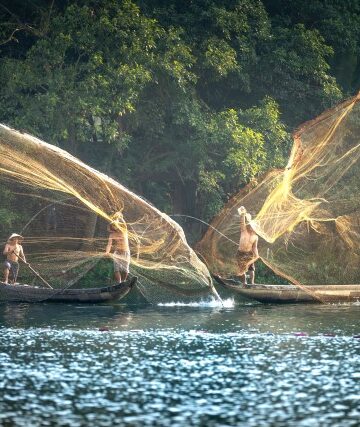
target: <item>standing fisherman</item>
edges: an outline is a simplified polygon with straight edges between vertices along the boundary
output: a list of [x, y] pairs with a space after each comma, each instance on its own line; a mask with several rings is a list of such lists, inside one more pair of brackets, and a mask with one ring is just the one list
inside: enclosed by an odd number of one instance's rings
[[16, 282], [19, 269], [19, 263], [18, 261], [19, 257], [26, 263], [25, 257], [21, 243], [23, 239], [21, 235], [13, 233], [9, 238], [5, 246], [3, 253], [6, 257], [6, 261], [4, 263], [4, 283], [8, 284], [9, 280], [9, 273], [11, 270], [12, 276], [11, 284]]
[[242, 281], [243, 285], [246, 285], [246, 272], [249, 271], [250, 279], [252, 285], [254, 284], [255, 276], [255, 268], [254, 261], [259, 257], [257, 245], [258, 241], [258, 237], [255, 231], [251, 225], [251, 215], [247, 213], [245, 207], [241, 206], [238, 210], [240, 217], [240, 235], [239, 246], [237, 254], [238, 274]]

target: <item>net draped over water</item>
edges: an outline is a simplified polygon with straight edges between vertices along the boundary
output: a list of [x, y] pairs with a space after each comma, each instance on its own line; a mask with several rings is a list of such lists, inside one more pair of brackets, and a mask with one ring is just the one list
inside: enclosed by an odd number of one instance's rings
[[[86, 165], [66, 152], [31, 136], [0, 125], [0, 186], [6, 198], [16, 229], [12, 226], [0, 236], [3, 246], [12, 232], [24, 235], [23, 246], [27, 259], [35, 270], [56, 289], [72, 287], [100, 287], [111, 283], [103, 283], [112, 276], [112, 258], [117, 257], [112, 253], [110, 258], [104, 256], [109, 234], [106, 228], [118, 211], [122, 213], [127, 225], [131, 256], [130, 273], [139, 277], [138, 287], [150, 302], [201, 297], [215, 293], [208, 270], [188, 245], [181, 227], [174, 221], [116, 181]], [[41, 286], [42, 282], [22, 264], [18, 281]]]
[[360, 94], [325, 112], [313, 120], [305, 123], [293, 134], [294, 142], [287, 167], [282, 170], [272, 170], [256, 183], [251, 183], [232, 198], [214, 220], [201, 241], [197, 244], [197, 249], [206, 262], [210, 270], [224, 276], [237, 275], [236, 253], [239, 240], [240, 219], [237, 210], [243, 204], [253, 217], [253, 226], [260, 237], [259, 242], [259, 254], [263, 261], [276, 272], [298, 285], [336, 285], [360, 283]]

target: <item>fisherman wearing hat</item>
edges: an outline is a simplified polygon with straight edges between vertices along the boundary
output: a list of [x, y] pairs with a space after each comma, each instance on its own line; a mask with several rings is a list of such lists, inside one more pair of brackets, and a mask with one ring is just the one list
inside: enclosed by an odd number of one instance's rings
[[4, 263], [4, 283], [8, 284], [9, 278], [9, 273], [11, 269], [12, 277], [11, 284], [16, 282], [19, 269], [19, 265], [18, 261], [19, 257], [26, 263], [25, 255], [24, 254], [22, 245], [19, 243], [24, 239], [20, 234], [13, 233], [9, 238], [5, 246], [3, 253], [6, 257], [6, 261]]
[[255, 276], [255, 268], [254, 261], [259, 257], [257, 245], [258, 241], [258, 237], [256, 233], [251, 224], [251, 215], [247, 213], [245, 207], [241, 206], [238, 210], [240, 217], [240, 235], [239, 246], [237, 254], [238, 272], [243, 285], [246, 285], [246, 272], [249, 271], [250, 280], [252, 285], [254, 284]]
[[130, 252], [128, 238], [128, 234], [127, 225], [125, 221], [121, 212], [117, 212], [112, 218], [111, 222], [108, 226], [109, 236], [108, 243], [105, 251], [106, 255], [110, 255], [112, 247], [114, 247], [113, 257], [114, 261], [114, 272], [115, 280], [120, 283], [126, 280], [129, 273], [130, 256]]

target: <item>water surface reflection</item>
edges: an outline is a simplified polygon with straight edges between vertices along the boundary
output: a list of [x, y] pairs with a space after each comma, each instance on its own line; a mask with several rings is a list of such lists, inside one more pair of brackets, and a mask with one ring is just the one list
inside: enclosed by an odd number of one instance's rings
[[360, 349], [359, 306], [292, 305], [288, 306], [249, 304], [226, 309], [210, 307], [131, 307], [124, 305], [99, 305], [8, 304], [0, 306], [0, 425], [75, 425], [184, 426], [200, 425], [213, 426], [235, 425], [240, 426], [282, 425], [311, 426], [356, 426], [360, 418]]

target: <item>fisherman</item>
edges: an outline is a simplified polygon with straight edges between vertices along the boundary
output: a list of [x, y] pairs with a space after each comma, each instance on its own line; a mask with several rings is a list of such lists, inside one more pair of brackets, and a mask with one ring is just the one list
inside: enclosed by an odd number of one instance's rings
[[23, 238], [20, 234], [13, 233], [9, 238], [5, 246], [3, 253], [6, 257], [6, 261], [4, 263], [4, 283], [7, 284], [9, 283], [9, 276], [10, 270], [12, 274], [11, 283], [16, 283], [17, 278], [19, 269], [19, 261], [18, 263], [19, 256], [27, 264], [21, 243]]
[[256, 233], [251, 224], [251, 214], [247, 212], [244, 206], [241, 206], [238, 210], [240, 217], [240, 234], [239, 247], [237, 252], [238, 274], [244, 286], [247, 284], [246, 279], [246, 272], [249, 271], [250, 281], [252, 285], [254, 285], [255, 277], [255, 268], [254, 261], [259, 257], [257, 245], [258, 241], [258, 237]]
[[126, 280], [129, 274], [130, 254], [127, 225], [121, 212], [117, 212], [113, 217], [112, 222], [108, 226], [109, 236], [108, 243], [106, 249], [106, 255], [110, 255], [112, 247], [114, 247], [114, 253], [113, 251], [114, 261], [114, 272], [115, 280], [120, 283]]

